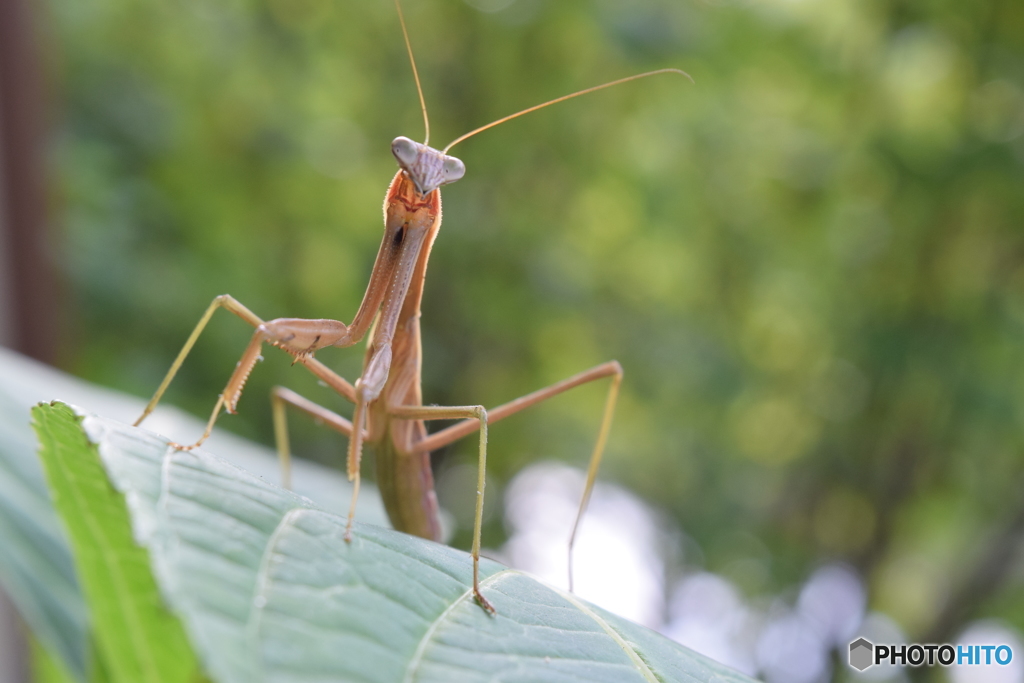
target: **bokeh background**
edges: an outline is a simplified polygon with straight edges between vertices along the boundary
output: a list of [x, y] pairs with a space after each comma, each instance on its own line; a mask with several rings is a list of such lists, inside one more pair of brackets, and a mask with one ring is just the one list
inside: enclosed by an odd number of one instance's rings
[[[659, 67], [683, 67], [697, 83], [666, 75], [578, 99], [487, 132], [454, 149], [467, 165], [466, 179], [444, 190], [444, 225], [433, 252], [423, 310], [425, 399], [435, 404], [500, 403], [614, 357], [627, 372], [590, 525], [595, 566], [616, 568], [622, 611], [748, 672], [785, 683], [850, 679], [842, 653], [854, 632], [893, 642], [1007, 641], [1024, 660], [1024, 326], [1024, 5], [1010, 0], [748, 0], [406, 0], [406, 12], [437, 144], [520, 108], [600, 82]], [[8, 239], [8, 342], [89, 380], [142, 396], [150, 394], [211, 298], [229, 292], [260, 315], [352, 319], [381, 237], [381, 199], [395, 168], [388, 146], [396, 134], [422, 139], [422, 121], [394, 7], [389, 0], [48, 0], [32, 4], [42, 99], [48, 261], [26, 273], [33, 245]], [[492, 428], [485, 544], [498, 556], [560, 577], [561, 545], [543, 569], [544, 540], [522, 540], [578, 495], [579, 474], [548, 461], [583, 467], [596, 434], [605, 384], [575, 391]], [[168, 393], [166, 400], [206, 416], [250, 336], [246, 325], [225, 314], [213, 321]], [[279, 353], [269, 351], [250, 381], [238, 414], [219, 426], [270, 443], [269, 387], [282, 383], [340, 412], [350, 409]], [[453, 543], [468, 547], [473, 442], [434, 454], [442, 500], [460, 524]], [[996, 670], [878, 670], [875, 680], [1024, 681], [1024, 666]], [[340, 466], [344, 441], [295, 417], [295, 452]], [[320, 359], [354, 379], [362, 361], [362, 348], [321, 352]]]

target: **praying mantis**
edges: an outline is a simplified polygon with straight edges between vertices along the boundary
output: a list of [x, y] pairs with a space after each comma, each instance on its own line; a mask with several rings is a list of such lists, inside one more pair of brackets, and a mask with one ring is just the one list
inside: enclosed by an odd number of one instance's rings
[[[349, 541], [360, 484], [360, 465], [364, 444], [372, 446], [376, 452], [377, 484], [394, 529], [440, 542], [442, 531], [430, 462], [430, 452], [478, 432], [477, 484], [472, 549], [474, 599], [492, 616], [496, 610], [479, 589], [479, 563], [486, 467], [488, 426], [570, 389], [603, 379], [610, 381], [596, 441], [590, 456], [585, 487], [568, 543], [570, 591], [572, 586], [572, 552], [581, 519], [587, 507], [610, 430], [623, 373], [620, 363], [611, 360], [489, 410], [480, 405], [449, 406], [423, 405], [421, 387], [420, 309], [430, 252], [441, 225], [441, 186], [458, 181], [465, 173], [463, 162], [447, 153], [454, 146], [487, 129], [559, 102], [649, 76], [672, 73], [690, 77], [682, 70], [667, 68], [633, 75], [569, 94], [514, 113], [464, 134], [440, 150], [429, 147], [429, 118], [409, 35], [399, 0], [394, 0], [416, 86], [425, 127], [424, 143], [397, 136], [390, 147], [399, 167], [384, 197], [384, 234], [362, 302], [349, 325], [334, 319], [281, 318], [264, 321], [231, 295], [219, 295], [208, 306], [135, 425], [141, 424], [156, 406], [214, 313], [221, 308], [241, 318], [256, 330], [217, 401], [201, 437], [191, 445], [172, 444], [182, 450], [197, 448], [208, 438], [222, 410], [235, 413], [247, 379], [260, 358], [264, 343], [284, 350], [328, 386], [354, 405], [351, 421], [286, 388], [274, 387], [271, 396], [276, 443], [286, 488], [290, 483], [290, 450], [287, 425], [288, 408], [305, 413], [348, 438], [347, 475], [354, 485], [344, 537]], [[369, 337], [361, 375], [351, 383], [315, 358], [316, 351], [328, 347], [350, 347]], [[426, 421], [461, 420], [448, 427], [428, 434]]]

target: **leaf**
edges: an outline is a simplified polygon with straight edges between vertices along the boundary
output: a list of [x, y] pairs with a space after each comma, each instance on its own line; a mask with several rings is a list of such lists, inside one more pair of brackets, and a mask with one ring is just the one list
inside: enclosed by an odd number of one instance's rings
[[28, 409], [9, 394], [10, 384], [0, 382], [0, 581], [17, 606], [22, 617], [47, 650], [62, 661], [67, 670], [79, 680], [85, 680], [87, 675], [88, 627], [86, 607], [80, 594], [74, 571], [72, 556], [62, 529], [50, 502], [44, 479], [35, 452], [37, 447], [30, 428]]
[[[471, 598], [471, 560], [465, 552], [366, 524], [357, 524], [351, 544], [343, 541], [344, 518], [201, 451], [180, 452], [152, 433], [86, 414], [80, 424], [93, 446], [79, 438], [76, 457], [95, 460], [97, 451], [115, 488], [125, 495], [136, 540], [149, 550], [155, 576], [168, 603], [179, 614], [211, 677], [221, 683], [264, 681], [347, 681], [384, 682], [528, 680], [533, 681], [628, 681], [739, 682], [750, 680], [647, 629], [626, 622], [519, 572], [490, 561], [482, 561], [483, 590], [499, 612], [489, 617]], [[38, 408], [70, 430], [79, 429], [79, 419], [57, 404]]]
[[131, 524], [123, 495], [111, 486], [102, 465], [81, 429], [74, 413], [63, 403], [33, 409], [34, 426], [41, 442], [40, 454], [55, 506], [69, 532], [79, 577], [92, 614], [96, 637], [112, 679], [120, 683], [172, 683], [194, 679], [197, 663], [181, 625], [163, 604], [150, 569], [148, 553], [133, 542]]
[[[44, 649], [62, 662], [64, 669], [78, 681], [95, 680], [102, 663], [90, 662], [91, 640], [87, 608], [79, 590], [69, 543], [50, 501], [30, 423], [30, 407], [41, 401], [57, 397], [124, 420], [134, 419], [142, 410], [143, 400], [93, 385], [0, 347], [0, 582], [17, 606], [19, 612]], [[346, 510], [349, 485], [342, 474], [303, 460], [293, 460], [293, 481], [295, 488], [329, 509]], [[270, 450], [218, 429], [209, 442], [220, 454], [254, 472], [275, 481], [279, 478], [277, 458]], [[173, 408], [160, 405], [146, 425], [184, 439], [200, 433], [204, 423]], [[360, 500], [360, 518], [386, 525], [386, 516], [376, 490], [365, 485]]]
[[[30, 638], [30, 650], [32, 677], [33, 683], [74, 683], [75, 679], [68, 674], [60, 660], [52, 656], [36, 638]], [[98, 680], [94, 677], [89, 680]]]

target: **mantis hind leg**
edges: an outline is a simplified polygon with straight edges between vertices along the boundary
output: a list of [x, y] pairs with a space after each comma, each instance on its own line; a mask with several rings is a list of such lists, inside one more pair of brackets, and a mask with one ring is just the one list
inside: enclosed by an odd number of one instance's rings
[[607, 441], [617, 401], [623, 373], [618, 363], [614, 363], [615, 371], [606, 399], [601, 422], [597, 439], [589, 461], [586, 482], [568, 544], [568, 565], [569, 591], [573, 592], [573, 550], [581, 520], [587, 508]]
[[[569, 589], [573, 590], [573, 549], [582, 517], [587, 508], [608, 437], [623, 375], [622, 366], [616, 361], [610, 361], [487, 411], [488, 423], [492, 424], [534, 405], [579, 386], [608, 377], [613, 378], [607, 396], [597, 439], [589, 461], [586, 482], [568, 544]], [[431, 451], [453, 442], [470, 434], [478, 428], [478, 420], [465, 420], [433, 434], [415, 445], [414, 452]], [[478, 525], [482, 511], [478, 511]]]

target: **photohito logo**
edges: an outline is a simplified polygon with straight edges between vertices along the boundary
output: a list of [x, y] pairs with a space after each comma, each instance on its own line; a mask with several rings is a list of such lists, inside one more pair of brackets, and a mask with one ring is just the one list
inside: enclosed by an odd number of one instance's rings
[[931, 666], [938, 664], [946, 667], [954, 665], [1008, 665], [1013, 659], [1012, 649], [1006, 645], [956, 645], [946, 644], [876, 645], [864, 638], [859, 638], [849, 644], [849, 665], [859, 671], [864, 671], [872, 666], [887, 662], [892, 665]]

